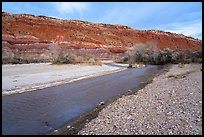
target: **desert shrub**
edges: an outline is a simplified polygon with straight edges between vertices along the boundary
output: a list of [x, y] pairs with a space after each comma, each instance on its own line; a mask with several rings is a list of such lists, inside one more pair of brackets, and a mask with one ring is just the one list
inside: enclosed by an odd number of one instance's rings
[[96, 60], [97, 59], [91, 57], [87, 59], [87, 63], [92, 64], [94, 64]]
[[128, 68], [132, 68], [132, 65], [133, 64], [129, 63]]
[[131, 66], [131, 64], [138, 62], [137, 63], [143, 62], [144, 58], [144, 56], [145, 50], [144, 52], [145, 48], [145, 45], [143, 44], [135, 44], [132, 50], [130, 51], [129, 51], [128, 55], [129, 61], [128, 62], [130, 65], [128, 66]]
[[153, 54], [147, 54], [146, 59], [145, 58], [146, 62], [144, 63], [155, 64], [159, 64], [158, 59], [158, 55], [160, 54], [156, 53], [151, 53]]
[[198, 51], [185, 50], [183, 51], [178, 52], [177, 61], [176, 59], [175, 63], [189, 63], [194, 62], [201, 63], [202, 61], [202, 52]]
[[[131, 64], [136, 63], [141, 63], [156, 64], [160, 64], [162, 60], [163, 61], [166, 61], [166, 57], [164, 56], [169, 55], [167, 57], [169, 58], [169, 56], [171, 54], [167, 53], [171, 51], [170, 50], [164, 51], [164, 54], [163, 52], [159, 52], [157, 45], [155, 43], [149, 42], [150, 43], [142, 44], [135, 44], [132, 50], [130, 51], [129, 52], [128, 56], [129, 62], [128, 60], [130, 68], [131, 66]], [[158, 59], [161, 58], [160, 60]]]
[[92, 56], [85, 58], [84, 61], [85, 64], [94, 65], [102, 65], [102, 62], [98, 59]]
[[202, 51], [195, 51], [197, 52], [192, 52], [191, 55], [192, 62], [195, 62], [202, 63]]
[[14, 51], [10, 50], [12, 49], [6, 48], [8, 49], [4, 49], [2, 53], [2, 64], [21, 64], [36, 63], [48, 62], [50, 61], [49, 59], [37, 58], [26, 58], [21, 56], [22, 52], [18, 50]]
[[138, 62], [143, 62], [144, 58], [144, 53], [139, 49], [135, 51], [135, 61]]
[[102, 64], [101, 60], [96, 60], [95, 64], [93, 65], [98, 65], [102, 66], [103, 62]]
[[60, 55], [59, 59], [61, 64], [65, 64], [74, 63], [76, 62], [76, 55], [71, 53], [65, 53], [61, 55]]
[[50, 56], [52, 64], [65, 64], [74, 63], [76, 59], [76, 55], [75, 55], [71, 53], [67, 53], [67, 52], [62, 50], [56, 43], [52, 43], [48, 48], [50, 52], [51, 56], [51, 58]]
[[128, 57], [124, 57], [120, 58], [121, 57], [117, 57], [113, 59], [115, 61], [113, 62], [120, 63], [128, 63], [129, 58]]
[[49, 59], [37, 58], [28, 58], [14, 57], [13, 59], [8, 61], [7, 63], [12, 64], [22, 64], [37, 63], [43, 63], [50, 62], [50, 60]]
[[13, 59], [14, 57], [14, 53], [12, 51], [9, 47], [2, 47], [2, 62], [3, 64], [10, 63]]
[[53, 44], [49, 47], [51, 54], [51, 60], [52, 64], [73, 64], [80, 63], [94, 65], [101, 65], [102, 63], [94, 57], [93, 56], [85, 57], [78, 56], [72, 53], [66, 51], [62, 51], [62, 49], [57, 46], [59, 45]]
[[81, 63], [85, 62], [86, 59], [85, 58], [81, 56], [77, 56], [75, 62], [77, 63]]
[[54, 64], [59, 64], [60, 62], [60, 58], [62, 58], [62, 51], [60, 47], [55, 43], [52, 43], [48, 48], [50, 52], [51, 56], [51, 62]]
[[184, 68], [185, 66], [185, 64], [183, 63], [178, 63], [178, 67], [180, 68]]
[[178, 63], [178, 60], [179, 52], [174, 51], [172, 54], [172, 60], [171, 58], [172, 63]]
[[142, 62], [148, 64], [157, 64], [157, 65], [161, 64], [174, 63], [178, 64], [179, 63], [184, 63], [197, 62], [201, 63], [202, 61], [202, 49], [198, 51], [194, 52], [190, 50], [174, 51], [168, 48], [164, 49], [159, 51], [156, 45], [157, 44], [148, 43], [146, 44], [135, 44], [132, 50], [129, 51], [128, 58], [129, 67], [131, 67], [133, 63], [140, 63]]
[[166, 49], [162, 50], [161, 52], [159, 52], [158, 56], [157, 60], [158, 58], [158, 63], [161, 64], [171, 63], [172, 61], [172, 52], [173, 54], [172, 50], [168, 49]]
[[14, 56], [13, 52], [11, 51], [2, 51], [2, 60], [9, 60], [13, 58]]

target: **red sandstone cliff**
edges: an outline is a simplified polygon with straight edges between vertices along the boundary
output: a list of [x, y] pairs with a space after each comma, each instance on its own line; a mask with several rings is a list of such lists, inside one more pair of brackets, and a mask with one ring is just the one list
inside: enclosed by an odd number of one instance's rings
[[98, 24], [84, 21], [74, 20], [62, 20], [44, 16], [37, 16], [26, 14], [10, 14], [2, 11], [2, 48], [8, 47], [12, 50], [19, 50], [24, 51], [27, 55], [31, 54], [40, 53], [39, 56], [46, 56], [46, 52], [51, 43], [56, 43], [65, 50], [77, 53], [78, 54], [90, 54], [109, 55], [119, 53], [124, 53], [136, 43], [155, 43], [160, 49], [167, 48], [178, 50], [186, 49], [199, 50], [201, 47], [201, 40], [196, 39], [179, 34], [167, 32], [156, 30], [138, 30], [131, 28], [127, 26], [106, 24]]

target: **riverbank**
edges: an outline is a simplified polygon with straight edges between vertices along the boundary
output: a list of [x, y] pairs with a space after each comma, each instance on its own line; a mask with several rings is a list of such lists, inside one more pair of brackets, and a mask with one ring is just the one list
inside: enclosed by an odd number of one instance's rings
[[63, 84], [68, 83], [79, 80], [103, 75], [107, 74], [124, 70], [128, 67], [123, 64], [119, 64], [109, 61], [108, 63], [104, 62], [101, 66], [97, 65], [80, 65], [78, 64], [74, 65], [70, 64], [62, 65], [52, 65], [51, 63], [47, 63], [25, 64], [3, 65], [2, 66], [2, 94], [3, 96], [26, 92], [45, 88], [50, 87], [57, 86]]
[[183, 68], [179, 68], [178, 65], [171, 65], [171, 67], [167, 73], [164, 73], [154, 78], [152, 82], [137, 92], [127, 96], [123, 96], [119, 98], [115, 101], [104, 107], [99, 113], [96, 118], [86, 123], [84, 127], [76, 134], [89, 135], [96, 135], [115, 134], [113, 135], [122, 134], [126, 134], [130, 135], [135, 134], [161, 134], [159, 135], [180, 134], [184, 135], [193, 134], [198, 134], [202, 135], [202, 64], [186, 64]]
[[88, 111], [82, 115], [78, 118], [76, 118], [70, 121], [66, 124], [65, 124], [58, 129], [54, 131], [48, 133], [46, 134], [57, 135], [69, 135], [78, 134], [78, 133], [84, 126], [86, 124], [93, 119], [97, 117], [99, 112], [107, 106], [123, 96], [126, 96], [134, 94], [140, 89], [144, 88], [147, 84], [151, 83], [153, 78], [156, 76], [158, 76], [168, 71], [169, 67], [169, 65], [164, 65], [166, 66], [159, 66], [159, 72], [156, 74], [149, 77], [147, 81], [139, 84], [139, 86], [138, 86], [132, 90], [130, 90], [126, 92], [123, 94], [115, 96], [109, 99], [104, 102], [102, 102], [95, 107], [95, 108], [90, 111]]

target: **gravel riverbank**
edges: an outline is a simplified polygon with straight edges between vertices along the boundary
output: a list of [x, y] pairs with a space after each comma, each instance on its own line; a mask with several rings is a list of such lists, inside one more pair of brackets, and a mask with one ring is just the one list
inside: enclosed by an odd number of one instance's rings
[[202, 135], [202, 73], [201, 69], [203, 64], [186, 64], [184, 68], [179, 68], [178, 65], [172, 65], [170, 70], [166, 73], [154, 78], [152, 83], [149, 84], [144, 88], [140, 90], [133, 95], [123, 96], [107, 106], [99, 113], [97, 118], [93, 119], [88, 123], [85, 126], [78, 134], [87, 135], [89, 134], [94, 135], [99, 135], [112, 134], [114, 135], [121, 134], [125, 135], [126, 134], [130, 135], [135, 134], [157, 134], [161, 135], [178, 134], [186, 135], [191, 134], [197, 134]]

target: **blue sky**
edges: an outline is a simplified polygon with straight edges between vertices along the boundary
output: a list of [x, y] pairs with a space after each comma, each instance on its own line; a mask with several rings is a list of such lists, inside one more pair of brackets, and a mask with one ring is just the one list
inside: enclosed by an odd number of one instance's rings
[[115, 24], [119, 24], [128, 26], [136, 29], [147, 30], [154, 29], [158, 30], [162, 30], [182, 34], [196, 38], [202, 39], [202, 2], [2, 2], [2, 11], [17, 14], [22, 14], [22, 13], [38, 15], [43, 15], [57, 18], [71, 20], [69, 19], [81, 20], [98, 23]]

